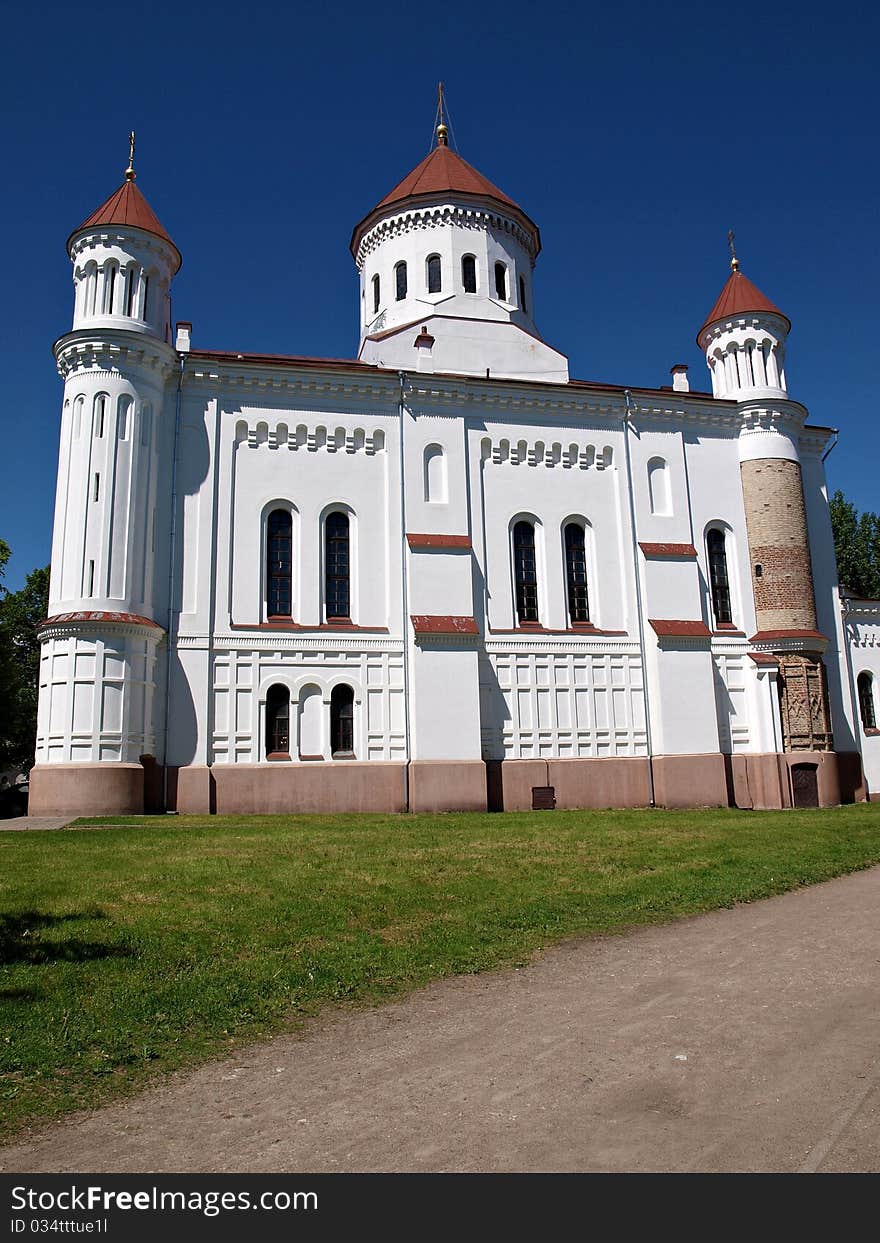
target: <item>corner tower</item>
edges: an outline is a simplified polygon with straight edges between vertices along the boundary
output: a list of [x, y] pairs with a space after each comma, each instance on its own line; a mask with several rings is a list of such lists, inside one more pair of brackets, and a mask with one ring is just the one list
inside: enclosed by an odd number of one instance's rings
[[163, 559], [162, 516], [173, 436], [167, 415], [169, 386], [175, 374], [176, 354], [169, 343], [170, 283], [181, 263], [180, 254], [135, 183], [133, 134], [124, 183], [69, 236], [67, 248], [73, 266], [74, 296], [73, 329], [55, 342], [55, 356], [64, 384], [48, 619], [43, 623], [36, 765], [32, 772], [31, 808], [42, 814], [100, 807], [110, 812], [143, 810], [144, 758], [154, 756], [158, 651], [163, 639], [168, 567]]
[[785, 343], [791, 324], [787, 317], [743, 274], [732, 248], [731, 274], [696, 338], [706, 355], [715, 396], [737, 402], [739, 457], [757, 630], [751, 643], [778, 659], [783, 743], [785, 751], [827, 751], [833, 746], [823, 655], [827, 640], [818, 630], [810, 544], [798, 443], [808, 412], [788, 397], [784, 360]]
[[539, 228], [520, 207], [448, 146], [448, 129], [441, 119], [432, 151], [355, 226], [350, 247], [360, 275], [360, 359], [386, 367], [557, 382], [568, 380], [567, 358], [541, 340], [535, 323], [532, 272], [541, 247]]

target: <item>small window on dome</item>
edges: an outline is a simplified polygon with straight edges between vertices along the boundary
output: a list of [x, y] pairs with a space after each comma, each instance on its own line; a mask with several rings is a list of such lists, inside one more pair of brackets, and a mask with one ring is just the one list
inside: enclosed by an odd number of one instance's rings
[[427, 287], [429, 293], [437, 293], [441, 292], [441, 261], [439, 255], [431, 255], [427, 261]]
[[378, 274], [375, 274], [372, 279], [373, 301], [373, 312], [374, 314], [378, 312], [380, 304], [380, 278]]
[[522, 274], [519, 278], [520, 307], [523, 312], [528, 313], [525, 282]]
[[464, 292], [469, 293], [476, 293], [477, 289], [476, 260], [474, 255], [465, 255], [462, 259], [462, 280]]
[[406, 262], [399, 262], [395, 267], [396, 300], [400, 301], [405, 299], [407, 295], [407, 267]]
[[496, 294], [499, 299], [503, 301], [507, 301], [507, 273], [505, 264], [496, 261], [495, 268], [495, 282]]

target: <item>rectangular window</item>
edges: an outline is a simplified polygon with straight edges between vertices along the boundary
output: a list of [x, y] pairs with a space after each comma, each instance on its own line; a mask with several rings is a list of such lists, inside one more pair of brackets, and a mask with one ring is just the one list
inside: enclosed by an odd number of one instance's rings
[[93, 501], [97, 502], [99, 498], [100, 475], [97, 471], [94, 475], [93, 497]]
[[88, 565], [87, 590], [86, 595], [91, 598], [94, 594], [95, 563], [94, 560], [89, 560]]

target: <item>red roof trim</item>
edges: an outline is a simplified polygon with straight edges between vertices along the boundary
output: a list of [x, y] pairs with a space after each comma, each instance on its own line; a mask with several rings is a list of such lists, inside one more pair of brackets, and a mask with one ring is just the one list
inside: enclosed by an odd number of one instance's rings
[[661, 558], [695, 558], [697, 554], [695, 547], [688, 543], [652, 543], [639, 541], [639, 546], [646, 557]]
[[363, 234], [379, 219], [404, 205], [436, 202], [438, 196], [450, 194], [468, 199], [488, 200], [498, 205], [506, 214], [514, 216], [532, 237], [536, 255], [540, 249], [540, 234], [536, 225], [514, 201], [448, 146], [438, 145], [387, 194], [353, 229], [350, 247], [353, 255]]
[[774, 666], [778, 667], [779, 661], [778, 657], [770, 653], [760, 652], [748, 652], [749, 657], [758, 665]]
[[138, 625], [152, 628], [164, 632], [164, 628], [158, 623], [151, 619], [134, 613], [97, 610], [84, 610], [60, 614], [48, 617], [39, 623], [38, 630], [49, 626], [74, 622], [96, 622], [102, 624]]
[[719, 296], [699, 331], [698, 342], [706, 328], [715, 322], [739, 315], [758, 312], [771, 313], [783, 319], [790, 329], [791, 323], [781, 310], [777, 307], [738, 269], [732, 271]]
[[410, 619], [414, 630], [417, 635], [427, 634], [446, 635], [475, 635], [479, 633], [477, 623], [473, 617], [457, 615], [412, 615]]
[[126, 181], [76, 229], [71, 233], [70, 238], [85, 230], [113, 225], [138, 228], [162, 239], [173, 248], [177, 256], [179, 269], [181, 260], [180, 253], [173, 241], [156, 216], [143, 194], [133, 181]]
[[530, 634], [547, 635], [558, 635], [617, 636], [628, 635], [626, 630], [603, 630], [587, 623], [578, 623], [566, 629], [552, 629], [544, 627], [537, 623], [528, 623], [521, 626], [509, 629], [496, 629], [490, 628], [489, 633], [493, 635], [526, 635]]
[[749, 642], [767, 642], [786, 639], [817, 640], [828, 643], [828, 637], [816, 630], [786, 629], [760, 631], [751, 636]]
[[711, 639], [711, 633], [703, 621], [691, 620], [659, 619], [649, 619], [649, 623], [659, 637], [694, 637]]
[[472, 546], [471, 537], [463, 535], [407, 533], [406, 538], [410, 548], [440, 548], [451, 549], [458, 548], [471, 550]]

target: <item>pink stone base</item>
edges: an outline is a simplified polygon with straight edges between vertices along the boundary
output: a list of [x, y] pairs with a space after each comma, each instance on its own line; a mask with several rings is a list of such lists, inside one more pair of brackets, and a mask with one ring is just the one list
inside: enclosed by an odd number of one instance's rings
[[458, 811], [474, 811], [485, 812], [487, 808], [487, 784], [486, 765], [482, 760], [472, 761], [412, 761], [409, 768], [410, 794], [410, 811], [417, 812]]
[[624, 758], [490, 761], [488, 765], [489, 805], [493, 811], [522, 811], [532, 809], [532, 788], [536, 786], [554, 786], [557, 808], [568, 809], [649, 806], [650, 790], [647, 758], [638, 757]]
[[[330, 762], [323, 764], [276, 763], [252, 765], [216, 765], [208, 771], [207, 804], [205, 809], [206, 788], [200, 775], [193, 778], [201, 791], [202, 811], [210, 810], [222, 814], [289, 814], [355, 812], [401, 812], [405, 809], [404, 788], [404, 764], [394, 762]], [[182, 779], [186, 788], [185, 769], [181, 769], [178, 778], [178, 791]]]
[[736, 754], [731, 757], [734, 803], [739, 808], [762, 810], [787, 808], [792, 807], [791, 766], [803, 763], [816, 765], [819, 807], [829, 807], [866, 800], [866, 793], [860, 758], [858, 752], [789, 752], [785, 753]]
[[104, 763], [39, 764], [31, 770], [28, 814], [36, 816], [94, 816], [124, 814], [142, 814], [144, 810], [144, 768], [139, 764], [108, 762]]
[[673, 756], [655, 756], [653, 762], [655, 789], [655, 801], [657, 806], [671, 808], [706, 807], [728, 806], [729, 802], [725, 763], [725, 757], [719, 753]]

